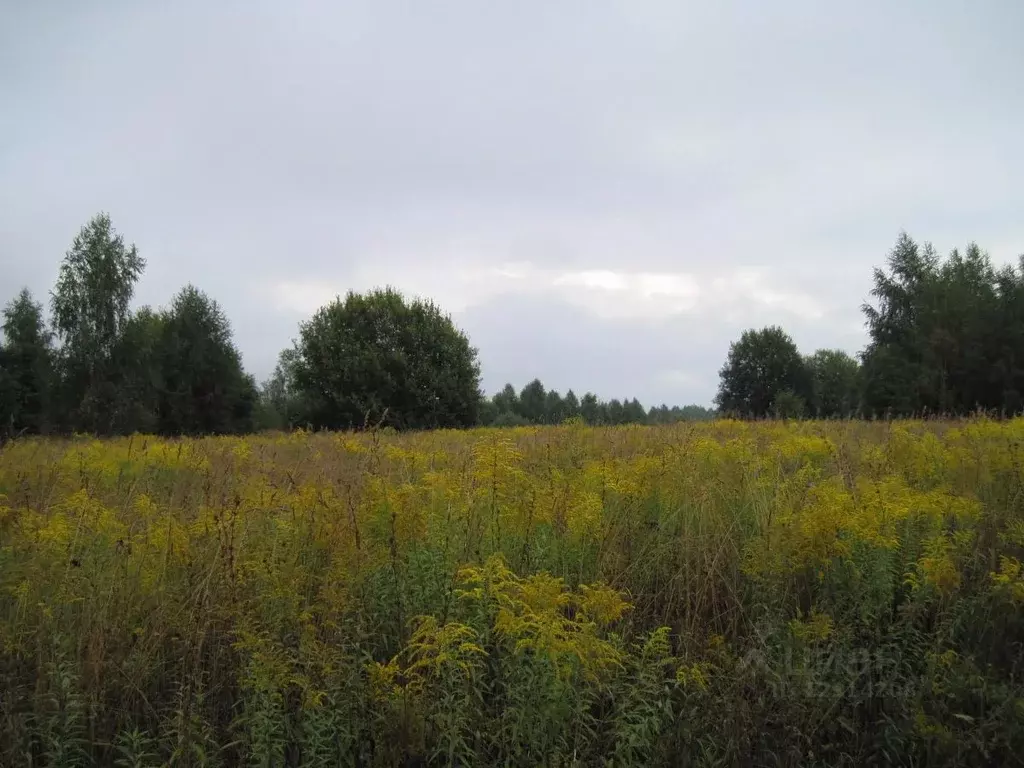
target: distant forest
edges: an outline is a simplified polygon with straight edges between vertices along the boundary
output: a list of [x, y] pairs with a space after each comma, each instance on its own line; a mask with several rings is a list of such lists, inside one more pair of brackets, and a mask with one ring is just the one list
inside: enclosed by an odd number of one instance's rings
[[724, 417], [843, 418], [965, 414], [980, 411], [1001, 415], [1018, 414], [1024, 406], [1024, 261], [998, 269], [974, 243], [943, 258], [928, 244], [920, 245], [903, 232], [874, 278], [873, 301], [863, 306], [870, 342], [857, 358], [837, 349], [802, 355], [787, 333], [777, 326], [746, 331], [727, 351], [714, 410], [696, 405], [644, 407], [636, 398], [602, 400], [592, 393], [559, 392], [534, 379], [517, 391], [510, 383], [489, 398], [482, 396], [477, 351], [447, 315], [430, 300], [407, 299], [391, 287], [337, 298], [300, 325], [294, 345], [282, 352], [273, 375], [260, 385], [243, 369], [229, 322], [216, 301], [192, 284], [181, 289], [164, 309], [130, 308], [146, 260], [114, 230], [109, 216], [100, 213], [81, 229], [64, 258], [46, 310], [25, 288], [4, 307], [0, 348], [0, 437], [68, 433], [192, 435], [242, 433], [267, 429], [356, 429], [371, 425], [416, 429], [557, 424], [571, 419], [594, 425], [657, 424]]

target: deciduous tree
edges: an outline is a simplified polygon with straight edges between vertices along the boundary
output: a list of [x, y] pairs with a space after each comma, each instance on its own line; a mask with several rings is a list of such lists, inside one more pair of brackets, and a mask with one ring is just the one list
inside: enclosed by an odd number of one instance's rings
[[312, 318], [301, 326], [295, 374], [296, 387], [308, 403], [310, 420], [316, 427], [351, 428], [381, 421], [399, 428], [469, 427], [477, 422], [480, 397], [478, 354], [466, 337], [434, 303], [417, 299], [408, 302], [398, 291], [388, 288], [361, 294], [352, 292], [320, 309]]
[[777, 397], [784, 392], [806, 399], [810, 392], [810, 381], [804, 361], [791, 338], [779, 327], [772, 326], [759, 330], [746, 330], [739, 340], [730, 345], [727, 362], [720, 372], [720, 384], [716, 402], [722, 411], [746, 418], [756, 418], [768, 415]]
[[51, 424], [53, 403], [54, 375], [51, 336], [44, 323], [42, 306], [35, 301], [28, 290], [24, 289], [4, 309], [2, 314], [3, 350], [0, 362], [0, 390], [0, 430], [10, 434], [28, 433], [35, 434], [47, 432]]
[[545, 410], [547, 394], [544, 386], [539, 379], [534, 379], [523, 388], [519, 395], [519, 414], [529, 422], [535, 424], [545, 424]]
[[851, 417], [856, 414], [860, 406], [860, 366], [857, 360], [841, 350], [829, 349], [820, 349], [809, 357], [806, 362], [811, 378], [810, 414], [818, 418]]
[[163, 322], [161, 348], [163, 390], [160, 403], [160, 431], [166, 434], [218, 434], [250, 431], [253, 425], [252, 416], [256, 398], [255, 384], [242, 368], [240, 356], [232, 341], [230, 324], [217, 303], [195, 287], [188, 285], [175, 297]]
[[146, 265], [134, 246], [127, 246], [113, 228], [109, 215], [101, 213], [84, 226], [74, 240], [61, 265], [58, 280], [52, 295], [53, 327], [61, 344], [62, 399], [68, 411], [71, 428], [103, 433], [111, 431], [118, 395], [115, 383], [114, 353], [122, 332], [130, 316], [130, 304], [136, 283]]

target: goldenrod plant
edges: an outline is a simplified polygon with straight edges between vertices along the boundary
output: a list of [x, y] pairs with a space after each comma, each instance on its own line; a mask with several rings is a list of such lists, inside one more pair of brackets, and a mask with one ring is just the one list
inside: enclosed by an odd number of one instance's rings
[[1024, 420], [953, 421], [705, 422], [655, 426], [589, 427], [574, 419], [560, 426], [425, 432], [283, 433], [221, 438], [17, 439], [4, 445], [0, 461], [0, 766], [305, 766], [988, 765], [1014, 764], [1024, 752]]

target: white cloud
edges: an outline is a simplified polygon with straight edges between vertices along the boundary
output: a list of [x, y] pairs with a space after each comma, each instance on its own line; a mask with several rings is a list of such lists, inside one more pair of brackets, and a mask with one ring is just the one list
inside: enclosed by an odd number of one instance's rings
[[[516, 263], [487, 268], [464, 268], [404, 269], [401, 274], [380, 274], [380, 279], [373, 279], [374, 272], [365, 270], [345, 285], [361, 291], [389, 283], [409, 295], [433, 298], [445, 310], [457, 314], [501, 296], [541, 295], [573, 305], [598, 318], [632, 321], [659, 321], [682, 315], [699, 316], [707, 313], [727, 317], [737, 323], [773, 315], [781, 322], [787, 317], [818, 321], [826, 314], [821, 304], [809, 295], [777, 288], [765, 270], [737, 269], [712, 278], [691, 273], [634, 272], [609, 270], [552, 270], [528, 263]], [[277, 282], [267, 291], [279, 310], [308, 315], [344, 291], [341, 284], [315, 280]]]

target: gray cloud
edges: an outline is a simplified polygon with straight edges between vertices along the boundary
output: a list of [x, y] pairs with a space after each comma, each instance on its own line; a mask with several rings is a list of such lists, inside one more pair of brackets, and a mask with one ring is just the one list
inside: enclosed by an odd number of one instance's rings
[[710, 402], [729, 341], [750, 324], [782, 323], [807, 351], [826, 344], [856, 351], [864, 342], [858, 306], [868, 296], [871, 266], [880, 263], [901, 227], [945, 250], [975, 238], [1002, 261], [1024, 252], [1020, 86], [1023, 10], [1016, 2], [787, 3], [570, 2], [564, 3], [230, 2], [214, 4], [185, 0], [178, 3], [0, 4], [0, 295], [26, 285], [44, 295], [77, 228], [101, 208], [149, 260], [138, 300], [161, 305], [187, 280], [215, 295], [229, 313], [248, 367], [263, 377], [304, 316], [333, 293], [386, 282], [441, 301], [480, 347], [487, 389], [537, 376], [552, 386], [667, 402]]

